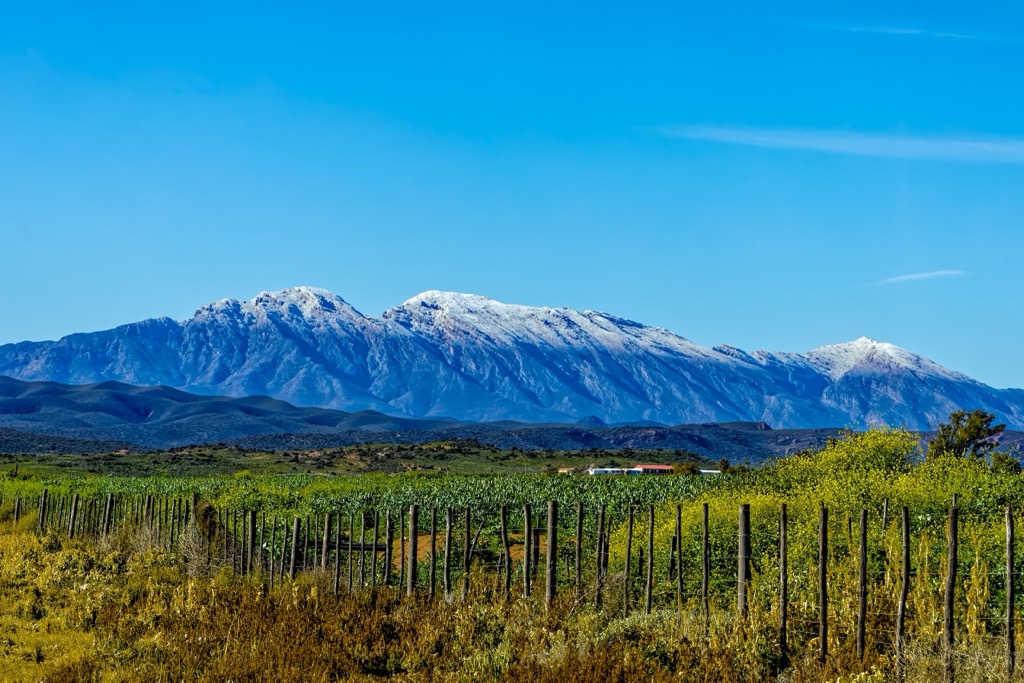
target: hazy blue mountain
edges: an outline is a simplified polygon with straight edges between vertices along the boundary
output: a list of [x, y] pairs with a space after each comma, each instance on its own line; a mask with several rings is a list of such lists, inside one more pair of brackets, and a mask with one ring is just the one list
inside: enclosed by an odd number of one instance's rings
[[[581, 449], [660, 449], [669, 454], [684, 450], [714, 461], [724, 457], [735, 463], [750, 462], [822, 446], [841, 431], [835, 428], [799, 429], [774, 429], [762, 422], [688, 424], [669, 426], [648, 424], [604, 425], [587, 418], [582, 424], [500, 422], [472, 423], [395, 417], [372, 411], [352, 413], [318, 408], [299, 408], [286, 402], [262, 396], [239, 398], [196, 395], [166, 387], [140, 387], [114, 382], [85, 385], [67, 385], [50, 382], [26, 382], [0, 376], [0, 453], [86, 453], [164, 449], [195, 444], [228, 443], [255, 450], [290, 450], [331, 448], [360, 443], [421, 443], [467, 439], [502, 448], [570, 450]], [[1024, 440], [1024, 432], [1006, 431], [1000, 439], [1003, 448], [1019, 448]]]
[[116, 441], [154, 448], [166, 448], [191, 444], [235, 441], [239, 438], [275, 434], [300, 434], [362, 432], [368, 435], [364, 440], [372, 440], [374, 434], [444, 428], [458, 424], [448, 420], [420, 420], [385, 415], [376, 411], [348, 412], [316, 408], [300, 408], [280, 400], [262, 396], [236, 398], [198, 395], [163, 386], [136, 386], [112, 381], [83, 385], [69, 385], [52, 382], [27, 382], [0, 376], [0, 428], [30, 434], [109, 443]]
[[241, 396], [263, 394], [299, 405], [353, 411], [372, 410], [395, 416], [543, 422], [602, 421], [609, 424], [651, 422], [665, 424], [747, 421], [794, 428], [857, 425], [879, 422], [927, 430], [957, 408], [989, 410], [1013, 428], [1024, 428], [1024, 391], [994, 389], [901, 348], [864, 338], [803, 353], [747, 352], [729, 346], [701, 347], [671, 332], [599, 312], [511, 305], [468, 294], [425, 292], [377, 317], [364, 316], [335, 294], [306, 286], [265, 293], [247, 301], [223, 300], [202, 307], [188, 320], [155, 319], [100, 332], [71, 335], [55, 341], [0, 345], [0, 373], [19, 379], [83, 384], [114, 380], [136, 385], [164, 385], [196, 393]]
[[51, 382], [26, 382], [0, 376], [0, 453], [85, 453], [172, 448], [192, 444], [229, 443], [256, 450], [317, 449], [363, 443], [418, 443], [455, 440], [472, 440], [502, 448], [539, 449], [645, 449], [684, 450], [715, 460], [725, 456], [736, 462], [751, 461], [818, 446], [837, 434], [837, 429], [773, 430], [762, 424], [735, 423], [667, 426], [498, 422], [474, 423], [395, 417], [372, 411], [354, 413], [316, 408], [302, 408], [264, 396], [237, 398], [197, 395], [162, 386], [140, 387], [110, 381], [88, 385], [68, 385]]

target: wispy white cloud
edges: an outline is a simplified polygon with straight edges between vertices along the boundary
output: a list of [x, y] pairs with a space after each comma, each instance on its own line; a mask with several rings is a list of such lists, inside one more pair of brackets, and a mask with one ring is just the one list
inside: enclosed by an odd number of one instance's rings
[[970, 137], [901, 135], [869, 132], [783, 128], [765, 128], [712, 125], [678, 125], [659, 128], [658, 132], [668, 137], [777, 149], [796, 150], [902, 159], [957, 161], [989, 163], [1024, 164], [1024, 137]]
[[935, 271], [900, 275], [876, 281], [872, 284], [879, 285], [883, 285], [911, 281], [951, 277], [967, 276], [967, 271], [957, 270], [940, 270]]
[[862, 26], [852, 25], [850, 26], [830, 26], [831, 29], [849, 32], [878, 34], [900, 36], [914, 36], [962, 40], [986, 40], [986, 37], [977, 35], [929, 30], [916, 28], [885, 26]]

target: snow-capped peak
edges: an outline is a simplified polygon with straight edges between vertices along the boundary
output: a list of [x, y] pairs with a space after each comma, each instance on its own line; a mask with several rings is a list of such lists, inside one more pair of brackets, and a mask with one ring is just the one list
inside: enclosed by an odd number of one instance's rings
[[644, 348], [653, 353], [694, 356], [710, 356], [712, 352], [662, 328], [648, 327], [636, 322], [605, 313], [588, 310], [582, 311], [564, 307], [535, 307], [516, 304], [508, 304], [478, 295], [433, 291], [427, 291], [384, 313], [382, 317], [418, 334], [449, 344], [456, 338], [484, 345], [540, 345], [549, 348], [582, 350]]
[[220, 300], [202, 307], [196, 311], [195, 318], [201, 319], [235, 313], [247, 314], [262, 318], [273, 312], [286, 318], [299, 317], [309, 320], [317, 320], [341, 316], [348, 318], [363, 316], [341, 297], [325, 289], [307, 286], [297, 286], [275, 291], [265, 291], [246, 301], [228, 298]]
[[513, 304], [508, 304], [479, 295], [431, 290], [415, 296], [400, 305], [385, 312], [382, 317], [405, 323], [430, 320], [435, 322], [444, 321], [450, 323], [458, 322], [491, 327], [503, 327], [514, 326], [523, 321], [560, 313], [577, 313], [568, 309], [542, 308]]
[[275, 291], [264, 291], [248, 302], [254, 305], [269, 302], [277, 302], [285, 304], [292, 304], [302, 307], [328, 307], [343, 304], [347, 306], [347, 302], [335, 293], [325, 289], [307, 286], [297, 286]]
[[868, 337], [860, 337], [854, 341], [818, 347], [806, 353], [809, 363], [819, 371], [837, 380], [851, 371], [890, 371], [895, 368], [899, 368], [923, 374], [945, 377], [951, 379], [963, 380], [968, 378], [961, 374], [947, 369], [923, 357], [891, 343], [877, 341]]
[[562, 329], [579, 325], [585, 319], [583, 314], [568, 308], [533, 307], [515, 304], [508, 304], [478, 295], [431, 290], [413, 297], [402, 304], [385, 312], [382, 317], [413, 330], [431, 330], [435, 333], [469, 332], [493, 340], [503, 339], [546, 338], [552, 342], [551, 328]]
[[429, 290], [412, 297], [396, 308], [416, 307], [453, 312], [470, 311], [483, 308], [506, 307], [510, 305], [480, 295], [436, 290]]

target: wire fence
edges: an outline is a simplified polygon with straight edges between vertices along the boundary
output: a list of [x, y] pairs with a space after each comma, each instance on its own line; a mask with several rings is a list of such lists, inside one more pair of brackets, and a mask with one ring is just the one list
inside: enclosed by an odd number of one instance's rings
[[310, 572], [328, 576], [334, 591], [397, 590], [414, 599], [465, 599], [470, 583], [477, 583], [494, 599], [569, 600], [626, 615], [673, 609], [686, 619], [708, 622], [724, 619], [736, 630], [753, 621], [772, 632], [780, 659], [796, 649], [816, 648], [823, 662], [855, 640], [857, 656], [884, 653], [900, 680], [917, 656], [907, 643], [932, 643], [928, 652], [943, 655], [943, 678], [953, 680], [957, 666], [976, 646], [1005, 649], [1004, 669], [1011, 677], [1015, 671], [1020, 615], [1016, 589], [1024, 573], [1015, 562], [1014, 511], [1006, 507], [1001, 554], [993, 551], [992, 529], [986, 538], [963, 538], [955, 499], [949, 507], [945, 535], [926, 530], [911, 535], [909, 510], [903, 508], [890, 518], [834, 517], [821, 505], [816, 521], [806, 514], [793, 518], [783, 503], [772, 525], [763, 516], [751, 527], [750, 505], [741, 505], [729, 521], [703, 505], [683, 523], [682, 506], [632, 506], [585, 516], [582, 506], [505, 508], [407, 508], [400, 514], [372, 509], [288, 518], [263, 511], [216, 509], [196, 496], [50, 496], [46, 490], [37, 499], [0, 501], [0, 525], [98, 543], [128, 535], [146, 547], [179, 554], [193, 572], [213, 574], [226, 568], [274, 586]]

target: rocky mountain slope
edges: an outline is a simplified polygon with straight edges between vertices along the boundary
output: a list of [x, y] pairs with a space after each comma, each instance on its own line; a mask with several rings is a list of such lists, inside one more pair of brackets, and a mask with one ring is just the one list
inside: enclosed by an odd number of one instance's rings
[[830, 427], [881, 422], [927, 430], [957, 408], [989, 410], [1012, 428], [1024, 428], [1024, 391], [994, 389], [901, 348], [864, 338], [800, 354], [701, 347], [671, 332], [598, 312], [510, 305], [473, 295], [426, 291], [376, 318], [361, 314], [336, 294], [304, 286], [275, 292], [265, 292], [248, 301], [222, 300], [202, 307], [189, 320], [152, 319], [100, 332], [71, 335], [55, 341], [0, 345], [0, 374], [19, 379], [83, 384], [114, 380], [136, 385], [164, 385], [193, 392], [237, 397], [264, 394], [299, 405], [352, 411], [373, 410], [392, 415], [467, 420], [649, 422], [668, 424], [763, 420], [775, 427]]

